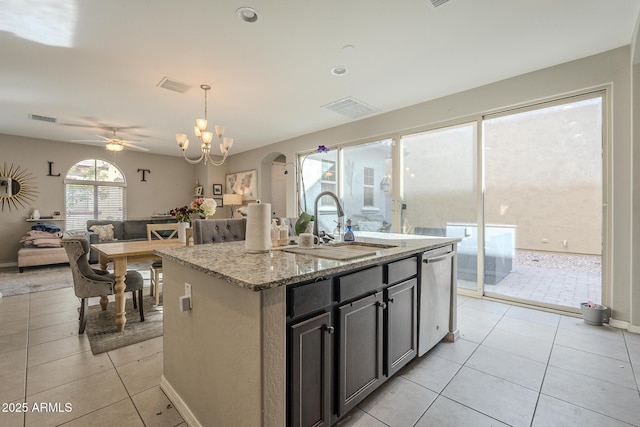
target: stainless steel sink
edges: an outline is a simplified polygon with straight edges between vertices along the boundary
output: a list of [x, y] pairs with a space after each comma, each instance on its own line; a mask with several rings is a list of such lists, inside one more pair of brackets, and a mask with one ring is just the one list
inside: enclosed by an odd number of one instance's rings
[[356, 242], [342, 242], [324, 245], [320, 245], [312, 248], [303, 248], [297, 247], [283, 248], [282, 251], [292, 253], [308, 255], [327, 259], [342, 260], [349, 260], [374, 255], [378, 250], [396, 247], [392, 245], [373, 244]]

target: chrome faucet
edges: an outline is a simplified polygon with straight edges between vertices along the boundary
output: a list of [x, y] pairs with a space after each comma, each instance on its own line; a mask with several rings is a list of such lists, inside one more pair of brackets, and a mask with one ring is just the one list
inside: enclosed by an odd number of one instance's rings
[[313, 234], [317, 237], [319, 232], [318, 227], [318, 202], [320, 198], [327, 195], [332, 197], [335, 200], [338, 212], [338, 220], [340, 224], [344, 216], [344, 212], [342, 207], [337, 196], [333, 192], [327, 191], [322, 191], [316, 198], [314, 204], [314, 219]]

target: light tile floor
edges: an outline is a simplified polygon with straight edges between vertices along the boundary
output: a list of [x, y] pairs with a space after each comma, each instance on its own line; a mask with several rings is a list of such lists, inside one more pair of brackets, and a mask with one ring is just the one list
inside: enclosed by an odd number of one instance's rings
[[[0, 405], [0, 427], [25, 426], [83, 426], [186, 426], [180, 415], [159, 387], [163, 366], [162, 337], [94, 356], [91, 352], [87, 335], [77, 336], [79, 303], [71, 288], [0, 298]], [[17, 412], [24, 407], [28, 408], [26, 412]]]
[[[341, 426], [583, 426], [640, 426], [640, 337], [606, 326], [588, 326], [579, 319], [483, 300], [460, 296], [458, 315], [461, 338], [454, 343], [440, 343], [424, 357], [415, 360], [364, 401], [341, 422]], [[162, 337], [93, 357], [86, 337], [77, 335], [77, 300], [69, 288], [60, 290], [3, 298], [0, 302], [0, 426], [186, 426], [159, 386], [162, 369]], [[33, 406], [45, 403], [55, 412], [35, 412]], [[11, 411], [27, 403], [27, 414]], [[72, 406], [65, 412], [67, 402]]]
[[484, 300], [459, 296], [458, 321], [461, 338], [454, 343], [440, 343], [424, 356], [412, 362], [352, 411], [339, 426], [475, 426], [640, 426], [640, 335], [632, 334], [606, 326], [588, 326], [580, 319]]

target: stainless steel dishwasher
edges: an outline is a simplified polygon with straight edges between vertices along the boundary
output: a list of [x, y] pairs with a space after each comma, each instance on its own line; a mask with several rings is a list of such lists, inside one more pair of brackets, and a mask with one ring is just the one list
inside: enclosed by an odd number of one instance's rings
[[421, 276], [419, 300], [419, 322], [418, 357], [423, 355], [449, 334], [448, 340], [452, 341], [456, 339], [458, 333], [456, 323], [456, 287], [455, 244], [425, 252], [421, 255]]

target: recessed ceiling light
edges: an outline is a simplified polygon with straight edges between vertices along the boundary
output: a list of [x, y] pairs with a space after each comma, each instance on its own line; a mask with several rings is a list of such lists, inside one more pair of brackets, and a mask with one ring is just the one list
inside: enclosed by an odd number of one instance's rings
[[252, 8], [248, 7], [242, 7], [238, 9], [237, 9], [236, 13], [239, 18], [243, 21], [249, 23], [253, 23], [257, 21], [258, 19], [258, 15], [256, 11]]
[[338, 66], [331, 69], [331, 73], [334, 75], [339, 76], [343, 75], [347, 73], [347, 68], [340, 66]]

